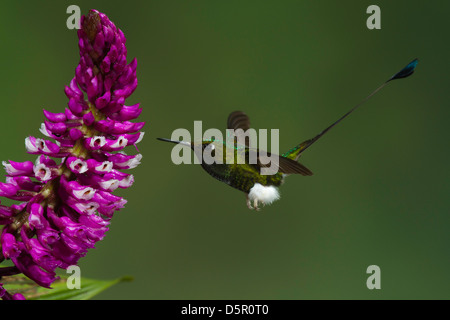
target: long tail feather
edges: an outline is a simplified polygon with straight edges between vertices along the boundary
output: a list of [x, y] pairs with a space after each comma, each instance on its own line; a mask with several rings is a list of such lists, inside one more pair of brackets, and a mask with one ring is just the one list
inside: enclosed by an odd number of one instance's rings
[[282, 155], [284, 157], [292, 159], [297, 160], [303, 152], [320, 138], [332, 128], [371, 98], [374, 95], [384, 87], [392, 80], [398, 79], [405, 78], [413, 74], [418, 62], [418, 59], [414, 59], [405, 67], [386, 81], [372, 92], [359, 103], [350, 110], [340, 118], [328, 127], [322, 131], [313, 138], [305, 141], [298, 145]]

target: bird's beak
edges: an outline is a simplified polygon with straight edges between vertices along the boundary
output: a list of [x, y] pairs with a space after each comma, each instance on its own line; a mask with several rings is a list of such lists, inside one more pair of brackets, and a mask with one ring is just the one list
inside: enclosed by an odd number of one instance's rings
[[172, 143], [179, 144], [191, 147], [191, 143], [189, 142], [181, 141], [177, 141], [164, 138], [157, 138], [158, 140]]

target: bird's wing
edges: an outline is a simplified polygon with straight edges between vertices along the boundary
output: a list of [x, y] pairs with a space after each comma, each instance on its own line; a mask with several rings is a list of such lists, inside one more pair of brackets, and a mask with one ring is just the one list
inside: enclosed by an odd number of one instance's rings
[[[244, 135], [247, 130], [250, 129], [250, 121], [248, 116], [244, 112], [240, 111], [234, 111], [228, 116], [227, 123], [227, 129], [231, 129], [235, 131], [233, 135], [227, 135], [227, 139], [234, 139], [235, 143], [244, 141], [245, 145], [248, 146], [250, 145], [249, 136]], [[241, 128], [243, 130], [237, 130]]]
[[[262, 167], [269, 168], [271, 165], [272, 157], [276, 156], [278, 161], [275, 161], [275, 163], [278, 167], [278, 171], [285, 174], [300, 174], [304, 176], [310, 176], [314, 174], [311, 171], [303, 165], [298, 162], [288, 158], [268, 153], [263, 153], [259, 152], [259, 153], [253, 155], [257, 160], [257, 166]], [[253, 159], [252, 158], [252, 153], [258, 150], [249, 150], [249, 160]]]
[[240, 111], [233, 111], [229, 116], [227, 122], [227, 128], [230, 129], [236, 129], [240, 128], [244, 130], [244, 131], [250, 128], [250, 122], [249, 118], [244, 112]]

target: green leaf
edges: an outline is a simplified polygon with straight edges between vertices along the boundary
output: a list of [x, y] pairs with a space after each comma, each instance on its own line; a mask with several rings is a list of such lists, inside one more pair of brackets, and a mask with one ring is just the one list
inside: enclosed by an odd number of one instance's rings
[[117, 283], [125, 281], [132, 281], [132, 277], [126, 276], [111, 280], [100, 280], [85, 278], [80, 278], [80, 289], [69, 289], [67, 285], [68, 276], [61, 276], [61, 278], [53, 283], [51, 289], [41, 287], [23, 275], [17, 275], [13, 276], [3, 277], [1, 280], [5, 288], [12, 294], [19, 292], [25, 296], [27, 300], [88, 300]]

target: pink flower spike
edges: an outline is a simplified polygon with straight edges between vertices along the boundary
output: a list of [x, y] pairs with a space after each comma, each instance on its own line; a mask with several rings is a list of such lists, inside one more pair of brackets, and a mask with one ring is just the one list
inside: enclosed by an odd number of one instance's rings
[[[43, 110], [45, 118], [39, 130], [46, 138], [29, 136], [24, 140], [27, 153], [37, 155], [35, 163], [28, 161], [22, 162], [2, 161], [7, 176], [5, 182], [0, 182], [0, 196], [20, 202], [9, 206], [0, 205], [0, 223], [3, 227], [0, 233], [0, 263], [7, 259], [11, 260], [18, 272], [22, 273], [40, 286], [49, 288], [57, 278], [55, 269], [76, 265], [96, 243], [104, 238], [115, 212], [123, 208], [128, 201], [112, 193], [118, 188], [128, 188], [133, 184], [135, 176], [119, 171], [136, 167], [142, 159], [142, 154], [126, 155], [122, 150], [141, 141], [144, 134], [141, 130], [145, 122], [130, 122], [142, 113], [139, 103], [126, 107], [125, 101], [135, 90], [138, 83], [136, 75], [137, 65], [136, 58], [127, 64], [126, 38], [121, 30], [114, 25], [105, 14], [92, 9], [88, 15], [81, 17], [78, 34], [79, 62], [68, 84], [63, 89], [68, 99], [67, 107], [59, 113]], [[0, 299], [25, 299], [21, 294], [9, 294], [0, 283]]]

